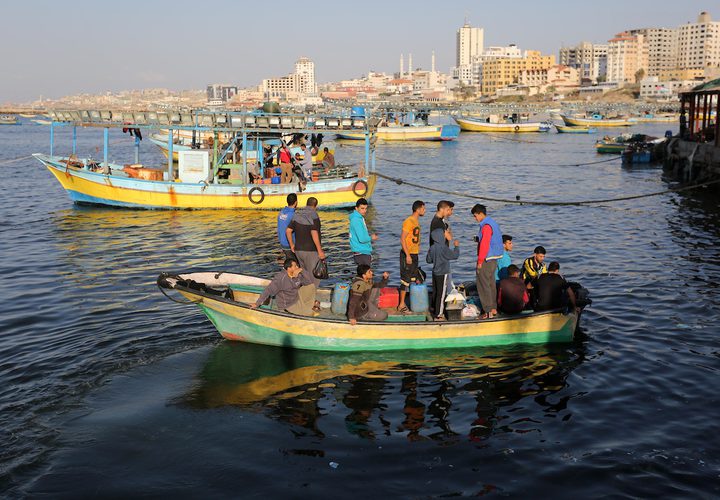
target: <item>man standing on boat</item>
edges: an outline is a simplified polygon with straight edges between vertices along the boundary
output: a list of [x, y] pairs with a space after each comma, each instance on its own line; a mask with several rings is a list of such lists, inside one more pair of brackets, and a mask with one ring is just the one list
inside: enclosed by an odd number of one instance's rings
[[276, 274], [254, 304], [249, 305], [254, 309], [263, 304], [268, 298], [275, 297], [275, 305], [277, 310], [303, 316], [318, 316], [320, 302], [315, 300], [316, 289], [311, 271], [303, 269], [298, 266], [298, 262], [292, 258], [284, 260], [283, 269]]
[[497, 313], [497, 294], [495, 276], [495, 271], [497, 267], [497, 261], [503, 254], [502, 234], [498, 224], [486, 214], [487, 210], [485, 206], [477, 203], [470, 211], [479, 225], [479, 231], [477, 237], [478, 246], [476, 270], [476, 282], [479, 296], [483, 311], [483, 318], [493, 318]]
[[400, 258], [400, 275], [401, 285], [399, 295], [398, 311], [402, 313], [407, 313], [408, 309], [405, 303], [406, 295], [410, 288], [410, 284], [417, 280], [418, 270], [418, 257], [420, 246], [420, 230], [419, 217], [424, 216], [426, 210], [424, 201], [416, 200], [412, 206], [413, 213], [403, 222], [400, 240], [401, 245]]
[[[431, 247], [434, 243], [434, 238], [431, 236], [436, 229], [442, 229], [443, 232], [449, 229], [449, 226], [446, 219], [451, 214], [453, 203], [445, 200], [440, 200], [437, 205], [437, 211], [432, 220], [430, 226], [430, 235], [429, 244]], [[445, 245], [449, 246], [449, 241], [445, 241]]]
[[349, 238], [351, 251], [353, 252], [353, 258], [356, 264], [370, 266], [372, 261], [372, 242], [377, 240], [378, 236], [375, 234], [370, 235], [368, 231], [365, 218], [368, 207], [368, 201], [364, 198], [357, 199], [355, 210], [349, 215]]
[[295, 258], [290, 246], [286, 231], [295, 213], [297, 206], [297, 194], [293, 193], [287, 194], [287, 206], [282, 209], [278, 215], [277, 222], [277, 233], [280, 245], [285, 259], [290, 258]]
[[312, 180], [313, 162], [311, 149], [310, 151], [304, 143], [301, 146], [302, 153], [303, 155], [301, 167], [305, 176], [307, 180]]
[[283, 143], [280, 149], [279, 159], [281, 171], [281, 183], [285, 184], [291, 182], [293, 174], [292, 169], [292, 160], [291, 153], [288, 147]]
[[[318, 200], [314, 197], [309, 197], [307, 201], [306, 207], [296, 210], [291, 222], [286, 230], [287, 239], [293, 253], [296, 255], [301, 267], [307, 271], [312, 276], [312, 272], [319, 260], [324, 260], [326, 257], [321, 244], [321, 223], [317, 211]], [[312, 278], [316, 287], [319, 286], [320, 280], [313, 277]]]

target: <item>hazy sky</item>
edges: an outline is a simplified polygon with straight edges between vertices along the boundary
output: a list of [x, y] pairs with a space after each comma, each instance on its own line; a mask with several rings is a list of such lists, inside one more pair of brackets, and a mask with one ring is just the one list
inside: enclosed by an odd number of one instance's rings
[[671, 27], [695, 21], [700, 11], [708, 10], [715, 20], [720, 20], [720, 9], [716, 1], [620, 0], [513, 0], [509, 1], [461, 0], [384, 0], [244, 1], [128, 0], [113, 2], [101, 0], [28, 0], [3, 2], [0, 12], [0, 102], [32, 100], [41, 96], [55, 98], [77, 93], [160, 87], [175, 89], [200, 89], [213, 82], [233, 83], [243, 87], [259, 84], [264, 77], [283, 76], [293, 71], [296, 58], [306, 55], [315, 62], [318, 83], [358, 77], [370, 70], [390, 72], [398, 71], [400, 53], [413, 53], [413, 67], [430, 68], [431, 51], [435, 49], [437, 70], [448, 71], [455, 63], [455, 34], [466, 18], [472, 26], [485, 28], [485, 46], [515, 43], [522, 49], [536, 49], [557, 55], [561, 45], [573, 45], [583, 40], [604, 42], [623, 29], [658, 26]]

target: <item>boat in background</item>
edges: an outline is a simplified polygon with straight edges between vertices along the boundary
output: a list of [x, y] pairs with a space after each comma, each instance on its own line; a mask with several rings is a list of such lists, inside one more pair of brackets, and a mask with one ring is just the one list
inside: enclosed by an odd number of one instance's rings
[[630, 126], [633, 124], [628, 118], [607, 118], [604, 116], [599, 114], [595, 114], [588, 116], [571, 116], [564, 114], [560, 114], [566, 126], [607, 127], [605, 128], [614, 127], [623, 127]]
[[[458, 138], [460, 131], [460, 127], [453, 124], [434, 125], [414, 124], [407, 125], [396, 125], [378, 126], [376, 133], [377, 138], [384, 141], [451, 141]], [[340, 130], [336, 133], [337, 139], [358, 140], [364, 140], [366, 136], [361, 132]]]
[[566, 126], [554, 124], [558, 133], [583, 134], [591, 134], [596, 133], [596, 129], [591, 127], [585, 126]]
[[665, 114], [657, 115], [650, 113], [641, 116], [633, 117], [629, 118], [628, 121], [635, 123], [679, 123], [679, 114]]
[[[224, 338], [237, 341], [299, 349], [323, 351], [373, 351], [434, 349], [505, 345], [522, 343], [537, 344], [572, 341], [581, 315], [574, 311], [556, 310], [498, 317], [491, 319], [462, 319], [439, 322], [430, 320], [424, 312], [416, 316], [394, 315], [385, 321], [361, 322], [354, 326], [349, 323], [345, 314], [334, 315], [331, 310], [322, 309], [318, 317], [300, 316], [273, 309], [266, 305], [256, 308], [251, 308], [270, 280], [256, 277], [224, 272], [207, 272], [176, 275], [162, 273], [157, 280], [158, 287], [167, 296], [166, 290], [176, 290], [192, 303], [197, 304]], [[322, 303], [331, 302], [331, 289], [319, 289], [315, 298]], [[592, 303], [584, 293], [585, 302], [578, 302], [579, 307]]]
[[0, 115], [0, 125], [20, 125], [20, 122], [16, 116], [12, 115]]
[[494, 121], [489, 117], [485, 119], [462, 116], [455, 116], [454, 119], [463, 131], [494, 133], [529, 133], [546, 132], [550, 130], [551, 124], [544, 122], [525, 122], [521, 121], [515, 122], [504, 122]]

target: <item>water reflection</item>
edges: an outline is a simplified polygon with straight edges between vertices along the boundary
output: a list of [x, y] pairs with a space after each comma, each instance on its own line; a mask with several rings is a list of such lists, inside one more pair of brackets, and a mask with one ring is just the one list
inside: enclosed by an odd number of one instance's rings
[[[444, 351], [369, 353], [323, 353], [284, 349], [241, 343], [223, 342], [214, 349], [192, 389], [174, 403], [196, 409], [230, 407], [261, 412], [269, 418], [289, 424], [294, 434], [324, 437], [333, 421], [342, 418], [347, 433], [363, 439], [374, 440], [401, 434], [411, 441], [428, 439], [443, 442], [465, 439], [481, 441], [498, 432], [529, 432], [538, 427], [537, 418], [563, 416], [569, 418], [568, 396], [562, 396], [557, 403], [550, 396], [566, 388], [566, 378], [584, 359], [583, 345], [550, 347], [546, 346]], [[533, 416], [524, 418], [508, 414], [520, 402]]]

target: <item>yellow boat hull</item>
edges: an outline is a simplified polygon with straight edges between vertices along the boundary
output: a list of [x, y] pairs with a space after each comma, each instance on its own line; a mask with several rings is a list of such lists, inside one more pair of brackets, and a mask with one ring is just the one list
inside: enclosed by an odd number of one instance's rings
[[463, 131], [494, 133], [529, 133], [540, 132], [542, 124], [539, 122], [513, 123], [491, 123], [456, 117], [455, 120]]

